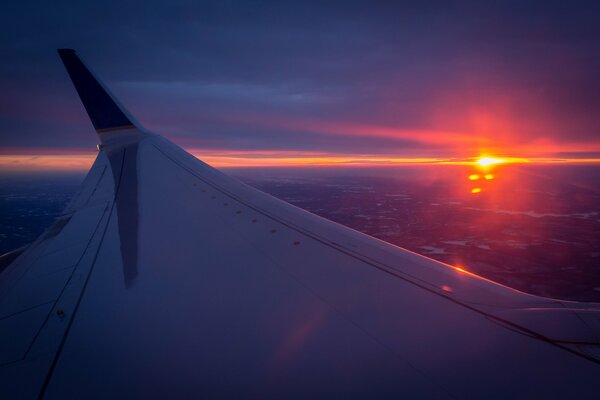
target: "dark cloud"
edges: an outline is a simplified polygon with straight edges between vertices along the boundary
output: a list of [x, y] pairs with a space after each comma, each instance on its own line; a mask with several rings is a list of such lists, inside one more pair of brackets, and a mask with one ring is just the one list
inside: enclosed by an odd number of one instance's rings
[[298, 126], [247, 124], [248, 119], [263, 120], [269, 115], [280, 121], [309, 119], [405, 130], [438, 130], [519, 142], [551, 141], [598, 141], [600, 124], [600, 79], [599, 26], [596, 20], [600, 7], [599, 2], [517, 1], [480, 2], [421, 1], [413, 3], [377, 1], [178, 1], [166, 2], [151, 0], [140, 2], [16, 2], [3, 4], [0, 19], [0, 43], [4, 61], [0, 67], [0, 146], [27, 146], [82, 147], [95, 144], [93, 135], [79, 136], [91, 128], [53, 49], [60, 47], [75, 47], [147, 127], [218, 148], [264, 148], [313, 150], [321, 146], [329, 151], [351, 152], [366, 148], [404, 149], [437, 152], [440, 146], [399, 138], [358, 137], [328, 136], [327, 131], [301, 130]]

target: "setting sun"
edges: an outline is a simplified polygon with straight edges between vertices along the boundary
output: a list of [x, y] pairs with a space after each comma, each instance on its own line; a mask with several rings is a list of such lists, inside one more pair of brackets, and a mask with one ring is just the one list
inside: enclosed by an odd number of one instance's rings
[[481, 157], [476, 161], [478, 165], [483, 166], [488, 166], [496, 164], [498, 164], [506, 162], [506, 160], [505, 159], [490, 157]]

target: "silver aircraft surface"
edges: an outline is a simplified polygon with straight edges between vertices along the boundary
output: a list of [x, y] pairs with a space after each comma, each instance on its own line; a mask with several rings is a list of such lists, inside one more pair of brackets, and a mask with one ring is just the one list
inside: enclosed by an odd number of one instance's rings
[[205, 164], [161, 136], [145, 130], [70, 49], [60, 49], [60, 55], [98, 135], [98, 155], [81, 188], [61, 217], [40, 237], [25, 249], [0, 275], [0, 399], [113, 399], [118, 398], [297, 399], [427, 399], [600, 398], [600, 304], [556, 300], [526, 294], [392, 245], [314, 215], [246, 185]]

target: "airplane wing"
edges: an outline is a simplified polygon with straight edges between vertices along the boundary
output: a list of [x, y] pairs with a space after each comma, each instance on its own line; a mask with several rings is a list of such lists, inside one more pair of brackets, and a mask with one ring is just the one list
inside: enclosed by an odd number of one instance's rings
[[597, 398], [600, 391], [600, 304], [569, 302], [528, 295], [392, 245], [314, 215], [261, 192], [205, 164], [161, 136], [146, 131], [112, 96], [71, 49], [58, 50], [101, 141], [97, 158], [74, 199], [56, 223], [12, 261], [0, 275], [0, 399], [211, 398], [325, 398], [496, 399], [519, 398]]

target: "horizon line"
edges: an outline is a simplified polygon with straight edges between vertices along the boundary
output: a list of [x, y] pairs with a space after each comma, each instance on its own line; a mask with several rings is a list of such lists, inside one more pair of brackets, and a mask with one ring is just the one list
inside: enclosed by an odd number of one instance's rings
[[[486, 162], [494, 164], [564, 165], [600, 164], [600, 158], [590, 157], [563, 157], [545, 156], [531, 157], [497, 156], [480, 155], [473, 157], [396, 157], [392, 155], [352, 154], [342, 154], [308, 151], [298, 151], [284, 150], [280, 151], [264, 150], [211, 150], [185, 149], [197, 158], [217, 168], [287, 167], [372, 167], [444, 165], [487, 167]], [[77, 150], [73, 152], [61, 150], [53, 150], [49, 152], [43, 152], [0, 154], [0, 168], [1, 172], [38, 171], [87, 171], [91, 166], [98, 152]]]

